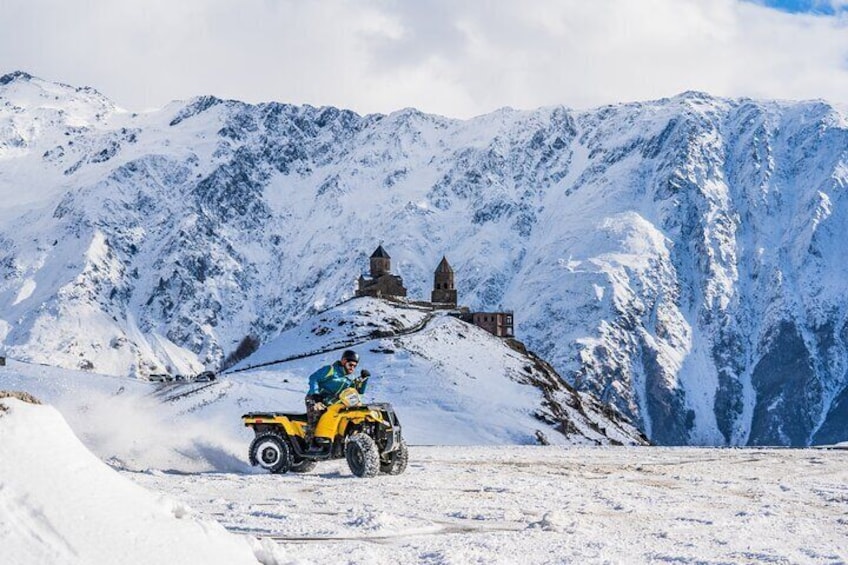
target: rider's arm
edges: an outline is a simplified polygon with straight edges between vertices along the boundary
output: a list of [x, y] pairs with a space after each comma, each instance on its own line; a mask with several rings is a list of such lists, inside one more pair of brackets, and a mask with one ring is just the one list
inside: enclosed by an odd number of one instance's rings
[[325, 381], [330, 367], [324, 366], [313, 373], [309, 378], [309, 389], [306, 395], [317, 395], [321, 393], [321, 383]]

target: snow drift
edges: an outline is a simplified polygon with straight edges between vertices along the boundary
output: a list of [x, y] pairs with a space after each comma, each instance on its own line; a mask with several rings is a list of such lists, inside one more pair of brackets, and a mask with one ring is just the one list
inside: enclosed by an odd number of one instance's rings
[[217, 523], [199, 519], [184, 505], [146, 490], [118, 474], [85, 449], [56, 410], [48, 406], [36, 406], [14, 398], [0, 398], [0, 539], [4, 563], [14, 564], [37, 563], [70, 564], [118, 562], [126, 564], [180, 563], [229, 564], [258, 562], [258, 555], [266, 563], [277, 563], [281, 554], [274, 544], [262, 544], [227, 532]]

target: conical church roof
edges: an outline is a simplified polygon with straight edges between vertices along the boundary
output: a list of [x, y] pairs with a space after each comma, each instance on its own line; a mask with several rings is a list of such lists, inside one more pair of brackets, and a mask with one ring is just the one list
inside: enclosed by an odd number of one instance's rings
[[371, 256], [371, 258], [385, 258], [390, 259], [390, 257], [387, 253], [380, 244], [377, 249], [375, 251]]
[[452, 273], [454, 272], [444, 255], [442, 259], [437, 267], [435, 273]]

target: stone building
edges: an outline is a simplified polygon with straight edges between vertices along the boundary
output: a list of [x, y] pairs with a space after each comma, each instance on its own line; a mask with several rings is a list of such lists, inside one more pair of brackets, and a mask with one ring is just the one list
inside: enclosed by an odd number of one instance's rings
[[444, 255], [441, 261], [434, 272], [434, 286], [431, 295], [431, 301], [434, 307], [441, 308], [456, 308], [457, 304], [457, 292], [455, 288], [454, 272]]
[[476, 325], [498, 337], [514, 337], [513, 320], [513, 314], [510, 310], [505, 312], [474, 312], [470, 314], [471, 322]]
[[359, 276], [356, 297], [369, 296], [380, 298], [396, 297], [404, 299], [407, 295], [407, 291], [400, 276], [391, 274], [391, 258], [380, 244], [370, 258], [370, 277]]
[[[458, 305], [458, 295], [455, 284], [455, 273], [444, 255], [434, 271], [434, 281], [430, 302], [413, 300], [413, 304], [432, 308], [454, 310], [451, 314], [468, 323], [473, 324], [498, 337], [510, 338], [514, 337], [513, 311], [487, 312], [472, 312], [466, 307]], [[361, 275], [358, 280], [357, 297], [366, 296], [385, 298], [406, 299], [407, 291], [400, 276], [391, 274], [391, 258], [380, 244], [370, 258], [370, 276]]]

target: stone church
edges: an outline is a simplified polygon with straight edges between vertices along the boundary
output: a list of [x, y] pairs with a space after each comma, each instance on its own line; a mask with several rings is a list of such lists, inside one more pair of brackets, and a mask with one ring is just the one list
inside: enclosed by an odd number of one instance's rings
[[380, 298], [398, 297], [404, 299], [407, 295], [407, 291], [400, 276], [391, 274], [391, 258], [380, 244], [370, 258], [370, 277], [360, 276], [358, 280], [358, 286], [355, 296], [370, 296]]
[[[444, 255], [434, 273], [434, 281], [430, 302], [415, 302], [415, 304], [425, 305], [435, 309], [456, 310], [455, 315], [464, 321], [478, 326], [499, 337], [513, 337], [513, 315], [512, 311], [498, 312], [472, 312], [466, 307], [459, 307], [454, 272]], [[391, 258], [380, 244], [370, 258], [370, 277], [361, 275], [358, 280], [358, 287], [355, 294], [358, 297], [365, 296], [406, 301], [407, 291], [400, 276], [391, 273]]]

